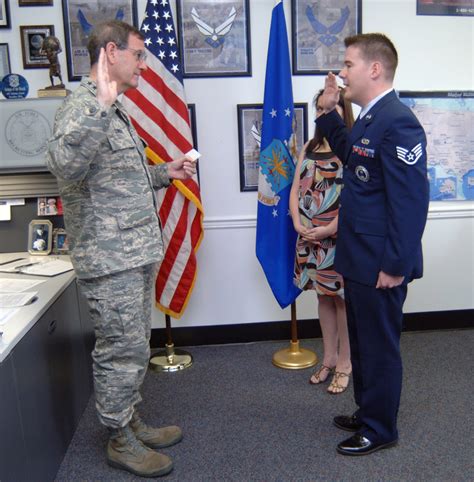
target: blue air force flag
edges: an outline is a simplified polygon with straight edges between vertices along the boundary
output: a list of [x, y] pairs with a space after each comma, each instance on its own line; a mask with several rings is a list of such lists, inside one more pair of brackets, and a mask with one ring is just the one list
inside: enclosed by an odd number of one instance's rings
[[290, 305], [301, 292], [293, 283], [293, 277], [296, 241], [297, 235], [294, 229], [289, 211], [289, 197], [295, 169], [295, 163], [290, 148], [293, 136], [293, 101], [289, 52], [283, 4], [280, 2], [273, 8], [267, 61], [264, 100], [262, 119], [262, 134], [259, 165], [259, 173], [256, 250], [257, 257], [265, 273], [268, 282], [276, 299], [282, 308]]

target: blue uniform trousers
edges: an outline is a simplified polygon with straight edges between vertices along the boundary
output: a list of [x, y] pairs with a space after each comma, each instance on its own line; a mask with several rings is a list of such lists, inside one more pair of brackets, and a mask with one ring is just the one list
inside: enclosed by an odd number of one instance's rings
[[402, 326], [403, 306], [407, 292], [407, 284], [390, 289], [380, 289], [344, 279], [348, 326], [350, 339], [355, 401], [359, 408], [356, 413], [357, 420], [365, 426], [360, 433], [376, 443], [392, 442], [398, 438], [397, 417], [400, 400], [402, 380], [402, 364], [399, 345]]

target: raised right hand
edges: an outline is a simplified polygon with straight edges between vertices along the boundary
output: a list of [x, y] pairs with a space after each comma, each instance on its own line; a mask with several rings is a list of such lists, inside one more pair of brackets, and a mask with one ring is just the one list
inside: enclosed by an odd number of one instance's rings
[[333, 110], [336, 106], [339, 100], [340, 91], [337, 82], [336, 76], [331, 72], [329, 72], [326, 78], [324, 91], [319, 100], [319, 102], [323, 108], [324, 113], [327, 113]]
[[101, 48], [98, 61], [97, 72], [97, 99], [101, 107], [109, 108], [116, 100], [118, 95], [117, 86], [117, 82], [110, 80], [106, 54], [104, 48]]

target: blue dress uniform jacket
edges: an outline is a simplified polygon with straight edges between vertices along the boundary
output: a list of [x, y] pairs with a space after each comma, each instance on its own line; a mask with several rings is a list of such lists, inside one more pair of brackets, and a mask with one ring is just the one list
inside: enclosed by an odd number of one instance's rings
[[380, 270], [395, 276], [404, 276], [407, 282], [422, 276], [423, 268], [421, 240], [425, 225], [429, 202], [429, 185], [427, 177], [426, 138], [423, 128], [410, 109], [398, 100], [397, 95], [392, 91], [383, 97], [363, 118], [358, 120], [349, 133], [337, 111], [318, 117], [317, 124], [328, 140], [333, 150], [344, 163], [343, 181], [344, 185], [341, 196], [335, 269], [346, 278], [374, 287]]
[[[393, 90], [380, 99], [349, 131], [336, 111], [318, 117], [317, 124], [333, 150], [344, 163], [343, 184], [339, 216], [335, 268], [344, 278], [348, 326], [351, 348], [355, 401], [358, 406], [355, 416], [362, 428], [359, 433], [375, 443], [393, 442], [398, 439], [397, 419], [402, 383], [402, 365], [399, 344], [408, 282], [423, 275], [421, 240], [426, 221], [429, 202], [429, 189], [426, 164], [426, 138], [422, 127], [410, 109], [400, 102]], [[380, 270], [392, 276], [405, 276], [404, 283], [390, 289], [375, 289]]]

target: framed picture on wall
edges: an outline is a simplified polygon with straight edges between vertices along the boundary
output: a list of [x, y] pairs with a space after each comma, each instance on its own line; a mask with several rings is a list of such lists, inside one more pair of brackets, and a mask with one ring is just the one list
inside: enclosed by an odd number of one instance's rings
[[53, 0], [19, 0], [18, 6], [22, 7], [33, 6], [52, 6], [53, 4]]
[[138, 26], [137, 5], [135, 0], [97, 0], [93, 2], [85, 2], [82, 0], [63, 0], [62, 2], [68, 76], [69, 81], [73, 81], [80, 80], [82, 76], [89, 74], [90, 70], [90, 59], [87, 47], [88, 37], [96, 24], [103, 21], [117, 19]]
[[249, 0], [236, 0], [232, 2], [222, 2], [222, 0], [176, 0], [179, 36], [179, 42], [184, 77], [212, 77], [235, 76], [251, 76], [250, 20], [249, 7]]
[[9, 48], [7, 43], [0, 43], [0, 81], [2, 80], [4, 76], [11, 73], [10, 61], [9, 52]]
[[316, 2], [312, 0], [295, 0], [291, 1], [292, 27], [293, 75], [326, 74], [330, 71], [339, 71], [343, 66], [345, 50], [344, 41], [345, 37], [361, 33], [362, 29], [362, 0], [323, 0]]
[[10, 28], [10, 21], [9, 4], [9, 0], [0, 0], [0, 28]]
[[43, 40], [49, 36], [54, 35], [54, 25], [35, 25], [33, 26], [20, 26], [21, 45], [22, 49], [23, 65], [24, 69], [49, 68], [49, 63], [46, 55], [41, 51]]
[[[261, 137], [263, 104], [237, 104], [239, 148], [240, 192], [257, 191], [258, 187], [259, 161]], [[308, 103], [294, 103], [294, 122], [295, 138], [296, 144], [294, 153], [296, 157], [307, 140], [308, 136], [307, 112], [308, 108]]]
[[454, 16], [474, 16], [474, 4], [473, 0], [417, 0], [417, 15], [431, 15]]
[[28, 252], [33, 255], [46, 255], [50, 254], [52, 250], [53, 228], [52, 223], [48, 220], [33, 220], [29, 223], [28, 240]]

